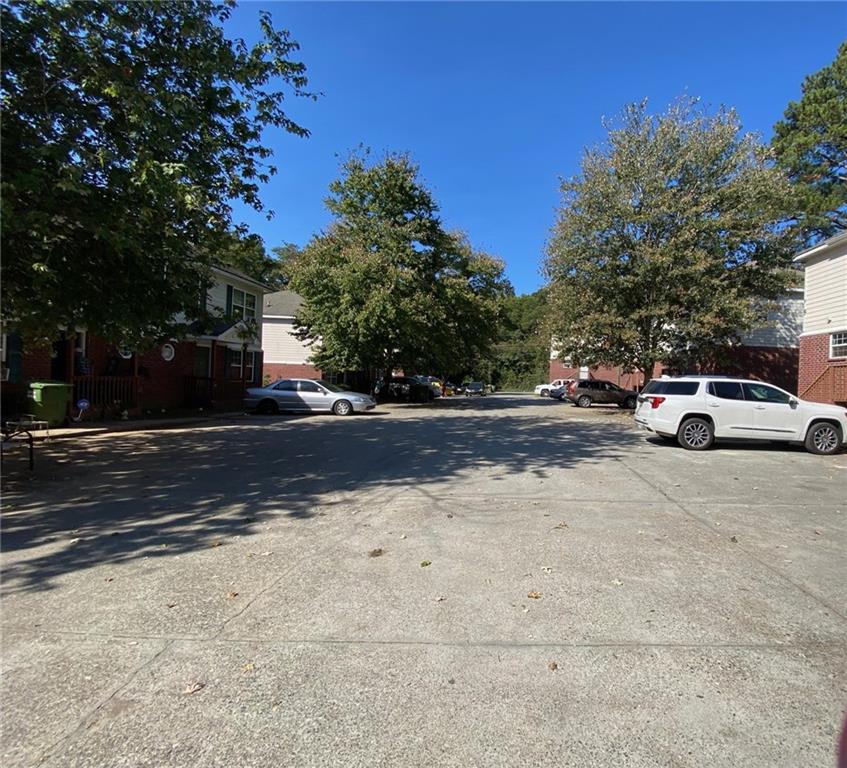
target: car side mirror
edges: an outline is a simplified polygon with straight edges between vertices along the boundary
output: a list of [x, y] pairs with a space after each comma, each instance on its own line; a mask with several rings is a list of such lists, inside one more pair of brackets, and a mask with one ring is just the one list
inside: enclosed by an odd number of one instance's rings
[[789, 404], [791, 408], [796, 408], [798, 405], [798, 401], [797, 399], [793, 397], [789, 399]]

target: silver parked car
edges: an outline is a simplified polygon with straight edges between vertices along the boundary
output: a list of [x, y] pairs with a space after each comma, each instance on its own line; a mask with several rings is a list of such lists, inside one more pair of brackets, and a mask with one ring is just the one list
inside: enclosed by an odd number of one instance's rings
[[340, 416], [345, 416], [355, 412], [362, 412], [375, 408], [376, 402], [369, 395], [348, 391], [322, 380], [304, 379], [282, 379], [260, 388], [249, 388], [244, 399], [244, 409], [261, 413], [278, 413], [282, 411], [302, 411], [331, 412]]

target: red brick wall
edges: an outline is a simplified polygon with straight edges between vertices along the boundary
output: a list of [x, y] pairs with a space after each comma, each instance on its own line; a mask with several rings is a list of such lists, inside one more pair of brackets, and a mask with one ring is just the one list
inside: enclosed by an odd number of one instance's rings
[[[799, 353], [797, 349], [740, 346], [727, 350], [725, 359], [719, 362], [705, 362], [693, 369], [727, 375], [766, 381], [791, 392], [796, 392]], [[606, 367], [601, 366], [589, 368], [590, 378], [609, 380], [627, 389], [636, 389], [642, 385], [643, 379], [641, 372], [626, 373], [617, 367]], [[550, 381], [557, 378], [579, 378], [579, 369], [562, 365], [559, 360], [551, 360], [549, 369]], [[667, 369], [663, 363], [658, 363], [654, 366], [653, 377], [659, 377]]]
[[792, 393], [797, 394], [798, 373], [800, 352], [796, 348], [758, 347], [738, 346], [726, 351], [726, 361], [707, 368], [711, 372], [722, 373], [729, 376], [759, 380], [773, 384]]
[[48, 380], [51, 376], [51, 362], [52, 346], [49, 344], [41, 346], [34, 346], [27, 344], [25, 339], [22, 345], [22, 355], [21, 372], [23, 381], [46, 378]]
[[[637, 389], [643, 384], [643, 377], [640, 371], [627, 373], [618, 367], [611, 367], [599, 366], [589, 368], [589, 377], [613, 382], [626, 389]], [[550, 360], [549, 369], [549, 381], [561, 378], [579, 379], [579, 368], [564, 366], [560, 360]], [[662, 372], [662, 364], [655, 364], [653, 376], [658, 377]]]
[[265, 363], [263, 367], [263, 376], [275, 380], [282, 378], [321, 378], [321, 371], [310, 364], [293, 364]]
[[800, 337], [798, 391], [799, 397], [819, 402], [838, 403], [847, 403], [847, 361], [829, 359], [830, 343], [830, 334], [826, 333]]
[[166, 361], [161, 356], [161, 344], [152, 351], [139, 355], [139, 375], [138, 392], [139, 406], [142, 411], [158, 411], [178, 408], [183, 405], [185, 397], [185, 377], [193, 374], [194, 352], [195, 342], [170, 342], [175, 350], [174, 360]]

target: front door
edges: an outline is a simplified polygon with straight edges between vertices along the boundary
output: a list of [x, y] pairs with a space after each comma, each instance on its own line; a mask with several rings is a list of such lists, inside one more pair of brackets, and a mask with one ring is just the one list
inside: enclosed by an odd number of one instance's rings
[[193, 376], [200, 378], [207, 378], [210, 374], [210, 348], [197, 346], [194, 348], [193, 371]]
[[298, 380], [298, 395], [307, 409], [314, 411], [324, 411], [329, 410], [331, 399], [324, 389], [314, 382], [306, 380]]
[[801, 428], [801, 415], [796, 405], [792, 407], [791, 403], [792, 397], [786, 392], [768, 385], [756, 383], [747, 383], [743, 385], [746, 399], [752, 403], [754, 437], [789, 440], [798, 439]]
[[67, 381], [68, 373], [68, 344], [66, 335], [63, 331], [60, 338], [53, 342], [51, 353], [51, 379], [58, 381]]

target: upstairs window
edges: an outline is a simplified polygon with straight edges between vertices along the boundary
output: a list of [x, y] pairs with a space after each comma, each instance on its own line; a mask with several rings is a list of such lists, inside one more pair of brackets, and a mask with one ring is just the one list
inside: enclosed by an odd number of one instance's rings
[[239, 289], [233, 288], [232, 293], [231, 313], [235, 316], [244, 320], [256, 318], [256, 296], [252, 294]]
[[847, 358], [847, 332], [839, 332], [830, 335], [830, 358]]

